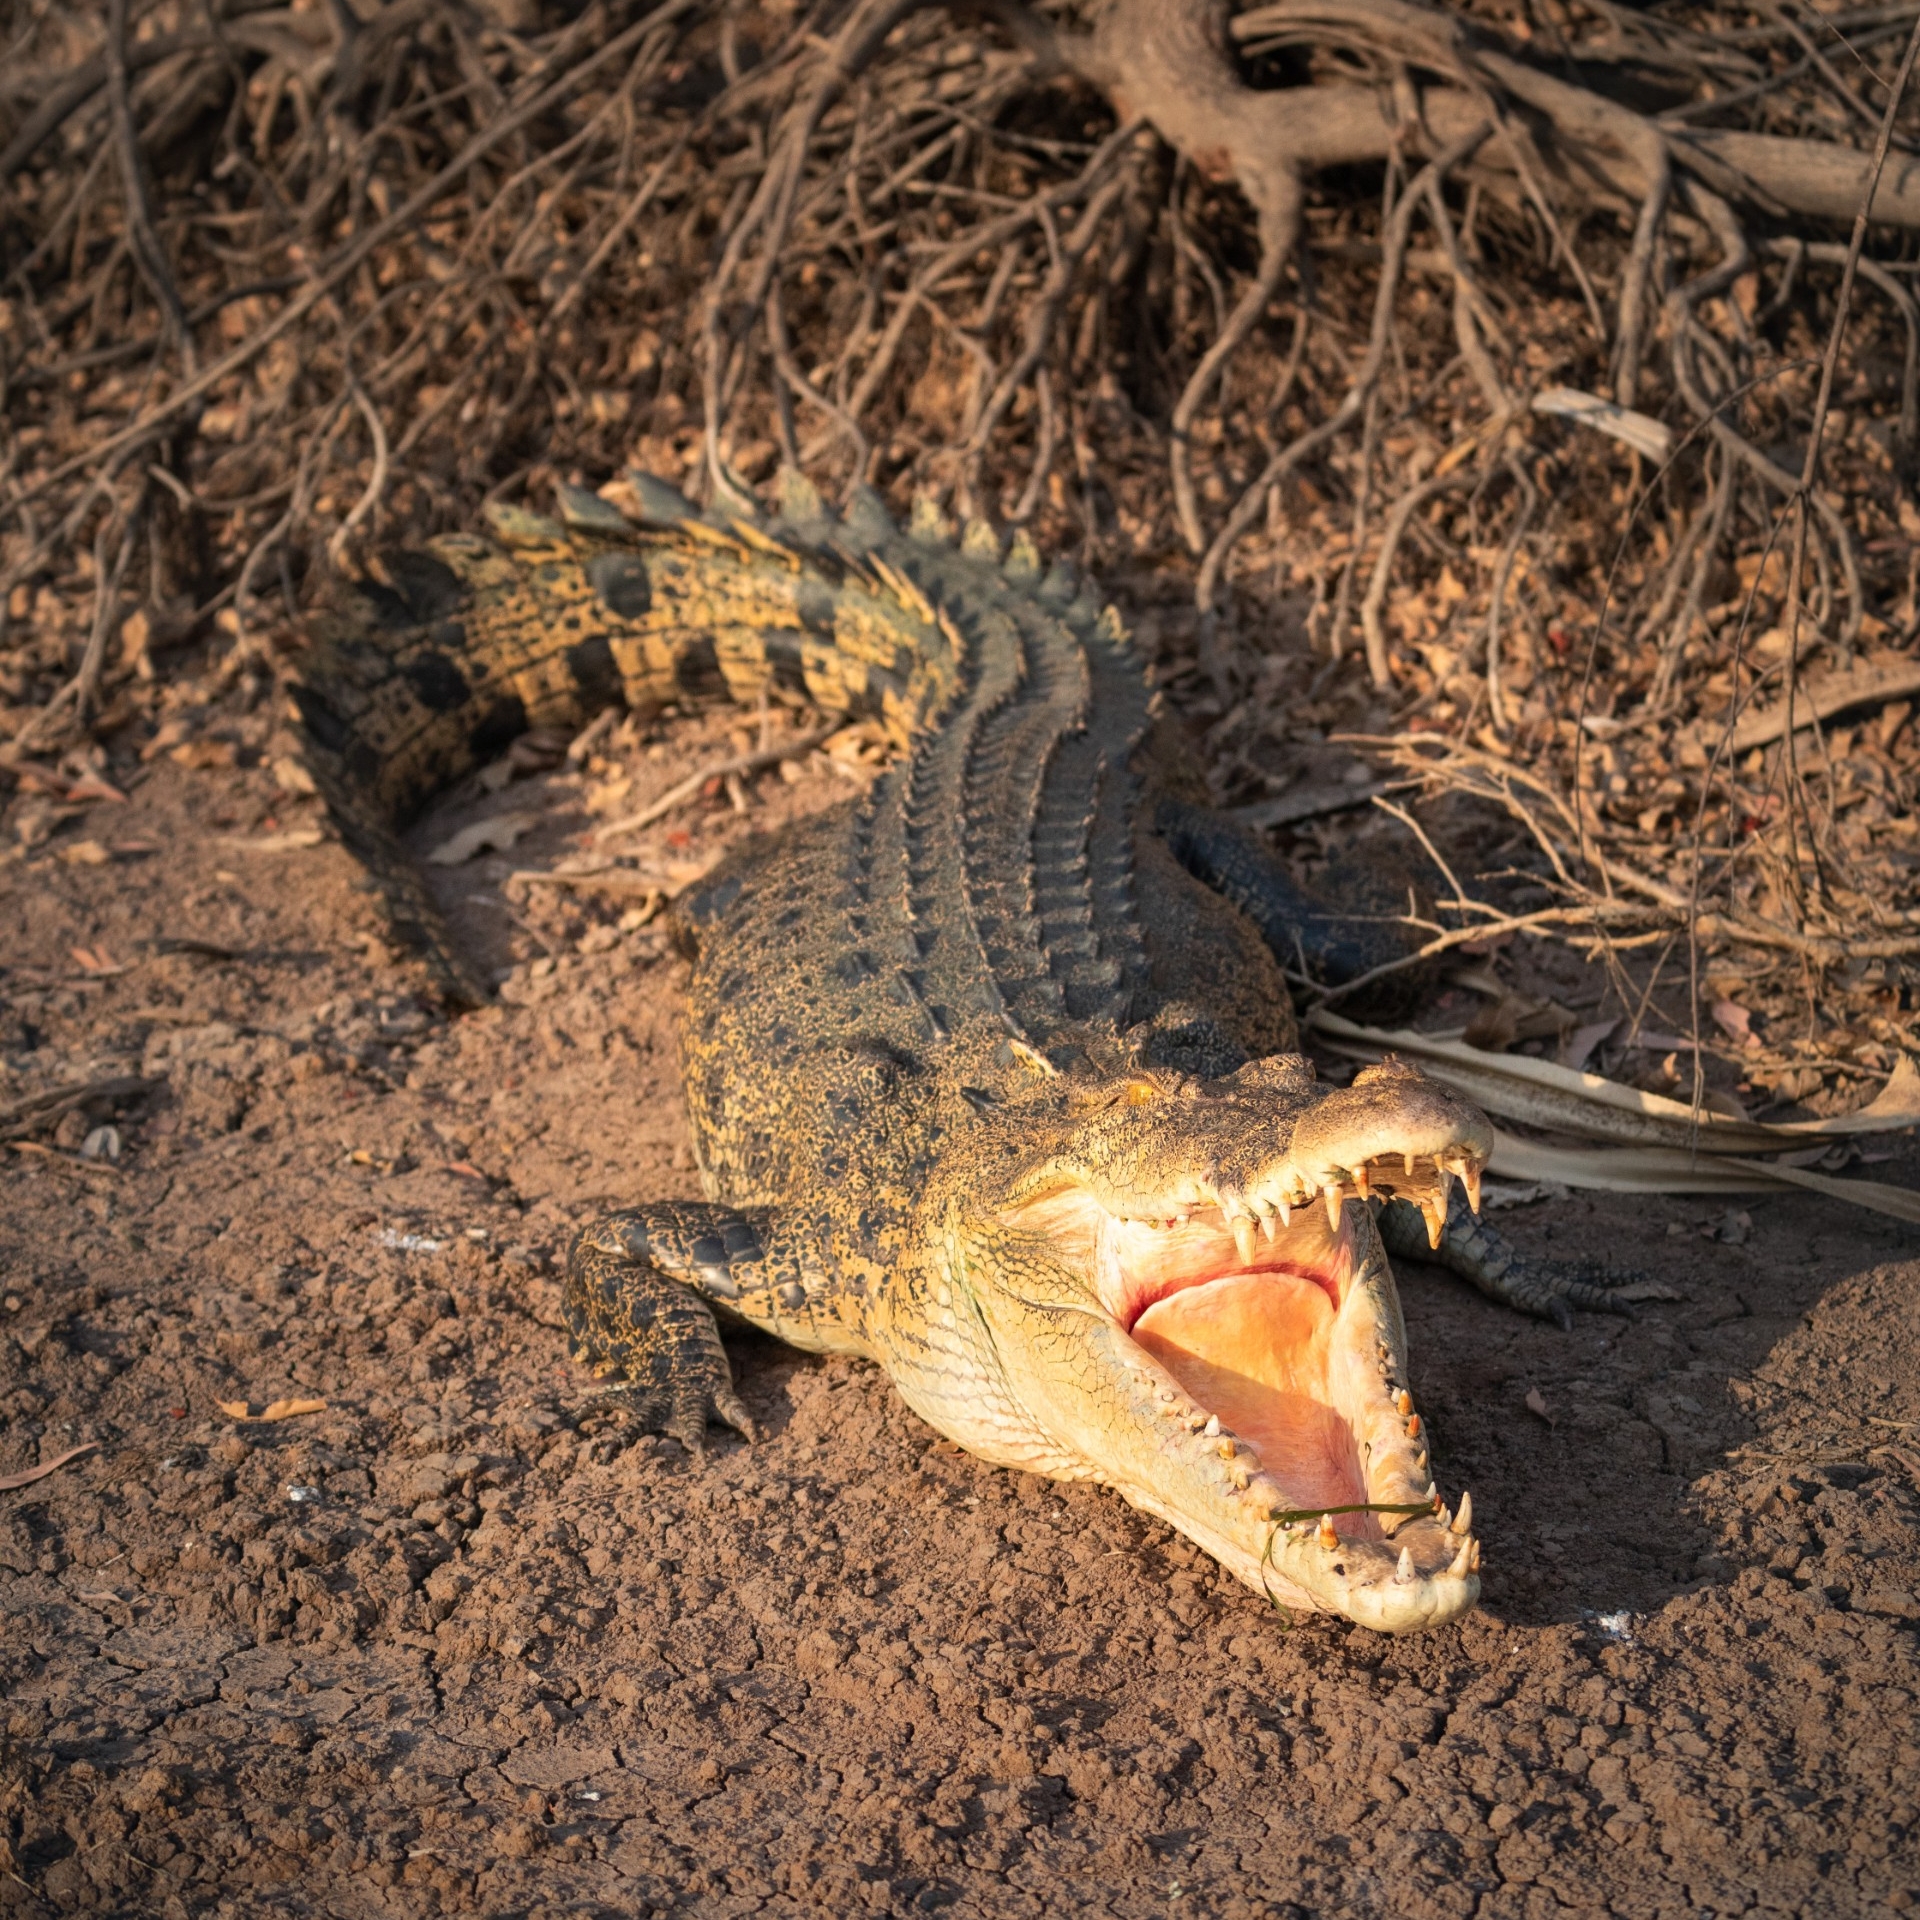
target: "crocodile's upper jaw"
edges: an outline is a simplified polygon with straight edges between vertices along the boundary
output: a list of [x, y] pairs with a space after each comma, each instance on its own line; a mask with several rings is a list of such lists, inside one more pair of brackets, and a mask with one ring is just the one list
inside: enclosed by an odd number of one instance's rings
[[[1095, 1312], [1052, 1316], [1001, 1347], [1048, 1350], [1055, 1361], [1026, 1375], [1028, 1401], [1050, 1433], [1136, 1504], [1167, 1519], [1252, 1586], [1283, 1604], [1334, 1612], [1381, 1631], [1402, 1631], [1454, 1618], [1477, 1598], [1479, 1553], [1466, 1508], [1452, 1521], [1432, 1482], [1426, 1437], [1405, 1387], [1405, 1340], [1397, 1297], [1367, 1196], [1394, 1192], [1442, 1215], [1451, 1178], [1464, 1178], [1472, 1194], [1492, 1138], [1481, 1115], [1412, 1075], [1329, 1095], [1298, 1116], [1256, 1126], [1267, 1144], [1241, 1153], [1231, 1174], [1220, 1165], [1223, 1121], [1236, 1133], [1261, 1119], [1259, 1090], [1173, 1109], [1149, 1151], [1113, 1153], [1121, 1128], [1108, 1122], [1100, 1160], [1129, 1170], [1121, 1187], [1098, 1177], [1060, 1179], [1000, 1216], [1076, 1280]], [[1140, 1169], [1184, 1134], [1212, 1138], [1214, 1169], [1147, 1182]], [[1005, 1325], [1036, 1307], [1029, 1261], [1025, 1298], [989, 1305], [990, 1316]]]

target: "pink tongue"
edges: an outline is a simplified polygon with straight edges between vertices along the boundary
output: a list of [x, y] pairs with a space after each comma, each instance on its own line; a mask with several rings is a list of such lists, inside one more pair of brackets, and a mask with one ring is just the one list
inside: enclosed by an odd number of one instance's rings
[[1223, 1427], [1248, 1441], [1295, 1507], [1323, 1509], [1362, 1502], [1367, 1498], [1350, 1427], [1327, 1403], [1326, 1356], [1334, 1310], [1325, 1292], [1311, 1282], [1285, 1274], [1257, 1273], [1231, 1276], [1178, 1290], [1147, 1309], [1134, 1324], [1131, 1337], [1167, 1369], [1198, 1405], [1218, 1415]]

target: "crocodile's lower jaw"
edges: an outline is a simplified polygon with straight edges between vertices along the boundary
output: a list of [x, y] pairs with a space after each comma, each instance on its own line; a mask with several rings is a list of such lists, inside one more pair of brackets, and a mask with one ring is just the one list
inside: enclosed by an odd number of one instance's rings
[[[1242, 1542], [1220, 1542], [1222, 1561], [1280, 1601], [1338, 1612], [1383, 1632], [1431, 1625], [1462, 1612], [1478, 1597], [1478, 1546], [1431, 1513], [1434, 1494], [1425, 1435], [1403, 1389], [1397, 1304], [1372, 1219], [1363, 1206], [1349, 1201], [1333, 1229], [1316, 1207], [1259, 1245], [1251, 1263], [1215, 1209], [1173, 1228], [1119, 1222], [1115, 1239], [1129, 1333], [1249, 1460], [1248, 1503], [1256, 1512], [1302, 1517], [1279, 1521], [1252, 1568]], [[1365, 1510], [1415, 1504], [1429, 1508], [1419, 1516]]]
[[[1346, 1201], [1334, 1226], [1317, 1204], [1249, 1247], [1216, 1207], [1202, 1208], [1178, 1223], [1118, 1219], [1083, 1194], [1054, 1197], [1047, 1226], [1090, 1258], [1102, 1303], [1161, 1378], [1150, 1445], [1192, 1463], [1193, 1498], [1169, 1498], [1165, 1477], [1151, 1490], [1117, 1458], [1111, 1482], [1191, 1537], [1242, 1579], [1283, 1606], [1338, 1613], [1377, 1631], [1396, 1632], [1440, 1624], [1464, 1612], [1478, 1598], [1480, 1553], [1466, 1502], [1457, 1520], [1442, 1508], [1431, 1475], [1426, 1437], [1405, 1388], [1404, 1340], [1393, 1282], [1372, 1216], [1362, 1201]], [[1217, 1463], [1225, 1457], [1233, 1496], [1222, 1503]]]

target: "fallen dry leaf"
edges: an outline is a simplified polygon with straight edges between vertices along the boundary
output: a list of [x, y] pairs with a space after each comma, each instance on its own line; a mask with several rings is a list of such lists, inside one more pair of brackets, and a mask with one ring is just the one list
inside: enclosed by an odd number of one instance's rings
[[324, 1399], [288, 1397], [269, 1402], [258, 1414], [251, 1412], [250, 1403], [244, 1400], [215, 1402], [219, 1410], [233, 1419], [261, 1422], [273, 1422], [326, 1410], [327, 1403]]
[[507, 851], [522, 837], [540, 824], [541, 815], [529, 812], [507, 812], [472, 824], [458, 831], [427, 854], [430, 863], [446, 866], [462, 864], [485, 851]]
[[99, 978], [116, 976], [131, 971], [129, 966], [115, 962], [109, 951], [102, 946], [90, 948], [76, 946], [70, 949], [70, 955], [86, 975]]
[[276, 1421], [326, 1410], [327, 1402], [320, 1398], [295, 1398], [289, 1397], [274, 1401], [267, 1406], [259, 1417], [264, 1421]]
[[1559, 1064], [1571, 1071], [1583, 1070], [1597, 1047], [1610, 1038], [1620, 1024], [1617, 1018], [1584, 1024], [1563, 1037]]
[[691, 885], [705, 877], [719, 858], [717, 853], [706, 860], [686, 861], [669, 860], [666, 864], [667, 877], [674, 888], [681, 889]]
[[74, 865], [101, 866], [110, 863], [111, 855], [107, 847], [97, 840], [87, 839], [65, 845], [57, 855], [63, 864]]
[[1550, 999], [1545, 1000], [1504, 989], [1496, 1004], [1481, 1009], [1463, 1036], [1468, 1044], [1497, 1054], [1519, 1041], [1561, 1036], [1579, 1027], [1578, 1016]]
[[98, 1450], [98, 1442], [86, 1442], [36, 1467], [0, 1477], [0, 1491], [17, 1489], [34, 1483], [74, 1460]]
[[270, 770], [276, 784], [283, 792], [299, 795], [315, 795], [318, 790], [311, 773], [303, 763], [294, 757], [283, 755], [272, 760]]
[[1464, 1037], [1467, 1044], [1486, 1051], [1503, 1052], [1513, 1045], [1518, 1035], [1518, 1002], [1515, 996], [1507, 994], [1494, 1004], [1481, 1008], [1467, 1028]]
[[1710, 1013], [1716, 1024], [1741, 1048], [1756, 1047], [1760, 1043], [1750, 1026], [1751, 1016], [1749, 1010], [1728, 999], [1717, 999], [1710, 1005]]
[[1529, 1386], [1525, 1398], [1526, 1408], [1552, 1428], [1557, 1424], [1546, 1400], [1537, 1387]]
[[255, 837], [239, 836], [218, 836], [218, 844], [243, 851], [265, 853], [306, 849], [321, 845], [327, 836], [317, 827], [291, 829]]
[[585, 791], [584, 800], [588, 812], [594, 814], [610, 813], [625, 800], [636, 784], [632, 775], [622, 774], [591, 786]]
[[237, 764], [238, 748], [232, 741], [202, 738], [186, 741], [170, 749], [168, 757], [185, 768], [198, 771], [230, 769]]
[[124, 803], [127, 797], [125, 793], [97, 773], [86, 773], [76, 780], [68, 787], [65, 798], [70, 802], [103, 801]]

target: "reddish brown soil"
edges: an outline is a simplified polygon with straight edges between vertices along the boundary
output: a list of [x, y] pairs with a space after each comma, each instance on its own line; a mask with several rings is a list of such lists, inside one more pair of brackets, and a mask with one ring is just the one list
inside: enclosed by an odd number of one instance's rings
[[[1750, 1233], [1709, 1202], [1575, 1200], [1506, 1216], [1525, 1244], [1605, 1252], [1674, 1283], [1685, 1299], [1557, 1334], [1423, 1271], [1403, 1277], [1419, 1390], [1449, 1493], [1470, 1486], [1489, 1555], [1483, 1606], [1458, 1627], [1401, 1641], [1280, 1615], [1112, 1496], [988, 1470], [932, 1438], [871, 1366], [731, 1343], [759, 1446], [716, 1432], [704, 1461], [629, 1430], [566, 1364], [553, 1262], [573, 1223], [603, 1201], [692, 1190], [669, 1021], [677, 964], [589, 897], [500, 910], [499, 878], [559, 853], [568, 825], [447, 878], [467, 937], [510, 976], [497, 1009], [448, 1023], [384, 946], [343, 851], [234, 848], [312, 817], [259, 770], [191, 772], [160, 757], [124, 804], [58, 819], [16, 794], [6, 827], [2, 1104], [89, 1073], [144, 1072], [162, 1084], [120, 1111], [117, 1169], [75, 1157], [93, 1114], [0, 1157], [0, 1473], [93, 1439], [100, 1451], [0, 1500], [2, 1908], [9, 1913], [598, 1915], [861, 1913], [1438, 1916], [1882, 1914], [1920, 1908], [1920, 1259], [1903, 1229], [1814, 1199], [1749, 1202]], [[713, 720], [675, 724], [655, 785], [718, 751]], [[323, 1397], [323, 1413], [237, 1424], [216, 1401]], [[831, 796], [832, 775], [758, 787], [756, 815]], [[86, 840], [155, 847], [95, 866], [61, 853]], [[687, 859], [738, 822], [695, 822]], [[1910, 1142], [1879, 1177], [1920, 1181]]]

